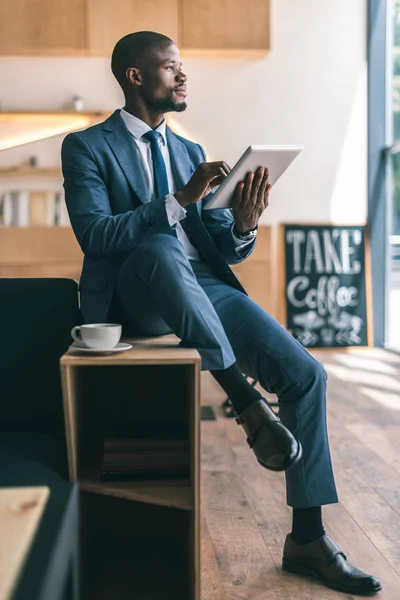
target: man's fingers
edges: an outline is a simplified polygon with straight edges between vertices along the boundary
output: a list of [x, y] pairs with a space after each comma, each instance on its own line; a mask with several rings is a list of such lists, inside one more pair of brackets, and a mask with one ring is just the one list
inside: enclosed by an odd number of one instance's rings
[[205, 185], [209, 185], [213, 186], [220, 185], [225, 178], [227, 177], [227, 174], [220, 168], [212, 172], [209, 172], [205, 174], [204, 183]]
[[269, 180], [269, 171], [270, 170], [266, 169], [265, 170], [262, 181], [260, 187], [260, 195], [263, 199], [267, 191], [267, 188]]
[[222, 179], [226, 178], [229, 173], [229, 168], [227, 164], [223, 162], [219, 162], [215, 163], [204, 163], [203, 168], [202, 175], [207, 183], [209, 183], [216, 177], [222, 177]]
[[267, 170], [261, 167], [257, 169], [257, 170], [255, 173], [255, 180], [261, 184], [262, 181], [266, 171]]
[[244, 204], [246, 204], [250, 201], [251, 195], [252, 186], [254, 178], [254, 174], [253, 173], [249, 173], [246, 177], [245, 179], [243, 191], [242, 196], [242, 200]]
[[271, 184], [268, 184], [266, 192], [264, 196], [264, 207], [267, 208], [269, 204], [269, 192], [272, 186]]
[[216, 166], [215, 167], [216, 171], [223, 173], [227, 176], [229, 174], [230, 170], [229, 166], [224, 162], [219, 162], [217, 163], [211, 163]]
[[263, 168], [259, 168], [255, 173], [252, 185], [251, 195], [251, 199], [253, 204], [257, 204], [258, 200], [260, 187], [262, 183], [264, 175], [264, 170]]
[[205, 163], [206, 167], [207, 168], [211, 171], [213, 172], [217, 172], [221, 170], [227, 174], [231, 171], [231, 169], [228, 164], [224, 161], [216, 161], [218, 162]]
[[211, 177], [212, 178], [207, 181], [207, 184], [213, 187], [219, 186], [226, 177], [226, 174], [224, 173], [219, 173], [218, 175]]
[[259, 194], [259, 203], [262, 208], [263, 211], [268, 207], [269, 203], [269, 192], [272, 186], [270, 185], [272, 184], [268, 184], [264, 194], [263, 195]]
[[233, 200], [233, 207], [237, 207], [241, 204], [244, 185], [243, 183], [238, 183], [235, 188]]

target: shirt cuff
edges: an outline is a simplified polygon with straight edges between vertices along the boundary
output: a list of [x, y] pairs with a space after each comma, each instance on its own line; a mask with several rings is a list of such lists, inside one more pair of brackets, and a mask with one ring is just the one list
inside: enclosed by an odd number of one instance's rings
[[254, 240], [257, 234], [257, 230], [252, 234], [247, 235], [246, 237], [241, 239], [237, 237], [234, 233], [233, 229], [234, 227], [234, 222], [231, 227], [231, 231], [235, 247], [236, 250], [240, 250], [248, 245]]
[[173, 227], [179, 221], [186, 217], [186, 211], [178, 202], [173, 194], [168, 194], [165, 198], [165, 202], [167, 217], [170, 227]]

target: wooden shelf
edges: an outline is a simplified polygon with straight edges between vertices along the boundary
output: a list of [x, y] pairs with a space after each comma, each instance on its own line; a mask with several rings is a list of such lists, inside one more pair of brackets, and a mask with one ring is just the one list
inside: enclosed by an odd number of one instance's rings
[[141, 482], [98, 482], [98, 483], [88, 480], [83, 477], [80, 480], [80, 488], [85, 491], [100, 494], [161, 506], [176, 508], [187, 511], [193, 510], [192, 491], [190, 487], [182, 485], [182, 481], [164, 481], [161, 485], [156, 482], [148, 482], [148, 486]]
[[25, 144], [60, 135], [66, 134], [73, 131], [84, 129], [107, 118], [111, 112], [97, 111], [85, 111], [80, 112], [66, 111], [18, 111], [16, 112], [0, 112], [0, 150], [4, 150]]
[[82, 490], [94, 493], [107, 495], [140, 502], [190, 511], [194, 509], [194, 494], [189, 480], [138, 481], [126, 481], [110, 482], [100, 481], [99, 474], [90, 467], [86, 468], [83, 467], [79, 478], [80, 486]]
[[110, 111], [73, 111], [63, 110], [53, 111], [40, 110], [36, 111], [24, 111], [0, 112], [0, 123], [35, 123], [38, 121], [52, 123], [78, 118], [80, 117], [98, 120], [106, 118], [110, 115]]
[[78, 479], [82, 490], [95, 493], [162, 506], [176, 508], [189, 511], [194, 509], [194, 494], [191, 485], [190, 479], [153, 480], [117, 481], [101, 481], [100, 476], [100, 468], [101, 456], [86, 455], [81, 461], [79, 468]]
[[62, 172], [61, 168], [57, 167], [39, 167], [21, 166], [16, 167], [10, 167], [0, 168], [0, 176], [8, 177], [13, 176], [25, 177], [38, 176], [49, 176], [62, 177]]

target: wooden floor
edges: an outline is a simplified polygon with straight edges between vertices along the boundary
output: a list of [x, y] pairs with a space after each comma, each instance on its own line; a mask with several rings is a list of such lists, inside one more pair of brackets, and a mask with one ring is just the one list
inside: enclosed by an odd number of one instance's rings
[[[314, 355], [325, 364], [328, 374], [328, 428], [340, 504], [325, 507], [323, 511], [325, 527], [355, 566], [378, 577], [384, 588], [376, 597], [380, 600], [400, 600], [400, 358], [380, 350], [358, 350], [347, 353], [322, 352]], [[261, 469], [246, 443], [243, 431], [234, 421], [223, 418], [219, 408], [225, 397], [209, 374], [202, 373], [202, 403], [215, 406], [218, 414], [217, 421], [202, 421], [202, 600], [350, 600], [354, 597], [327, 589], [316, 581], [281, 572], [281, 559], [284, 540], [291, 527], [291, 510], [286, 506], [284, 476]]]

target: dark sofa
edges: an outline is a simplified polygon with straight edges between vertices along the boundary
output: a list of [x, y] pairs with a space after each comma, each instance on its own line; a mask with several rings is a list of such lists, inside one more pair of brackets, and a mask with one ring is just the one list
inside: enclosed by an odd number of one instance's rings
[[59, 360], [72, 341], [70, 335], [72, 327], [81, 322], [78, 300], [78, 285], [73, 279], [0, 279], [0, 310], [1, 320], [0, 353], [0, 486], [41, 485], [52, 485], [68, 479]]

